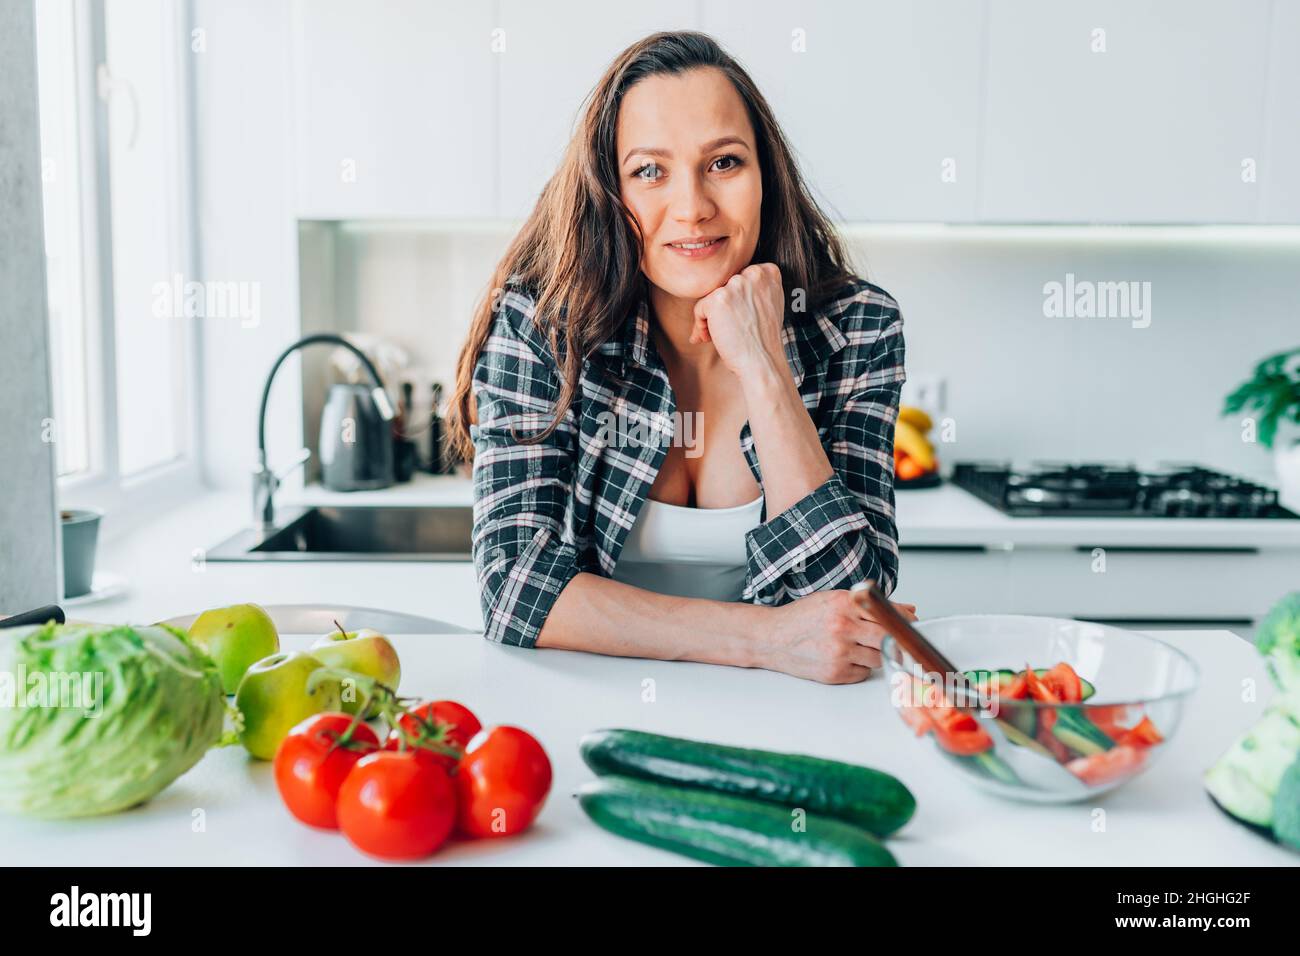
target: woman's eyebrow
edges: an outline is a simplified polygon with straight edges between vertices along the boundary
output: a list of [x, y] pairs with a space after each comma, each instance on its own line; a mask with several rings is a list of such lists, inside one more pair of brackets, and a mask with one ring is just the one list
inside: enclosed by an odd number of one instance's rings
[[[700, 148], [700, 153], [707, 153], [726, 145], [740, 145], [750, 149], [748, 142], [740, 136], [732, 135], [726, 135], [702, 144]], [[643, 147], [631, 148], [625, 155], [623, 160], [624, 164], [635, 155], [643, 155], [661, 158], [671, 158], [672, 154], [670, 150], [656, 147]]]

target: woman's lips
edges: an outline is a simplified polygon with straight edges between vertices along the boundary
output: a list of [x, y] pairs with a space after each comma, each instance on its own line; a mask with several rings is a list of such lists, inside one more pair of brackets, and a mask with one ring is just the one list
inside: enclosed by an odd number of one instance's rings
[[701, 259], [709, 257], [717, 253], [723, 246], [727, 240], [726, 236], [721, 237], [705, 238], [697, 240], [685, 240], [675, 243], [666, 244], [671, 251], [684, 258], [691, 259]]

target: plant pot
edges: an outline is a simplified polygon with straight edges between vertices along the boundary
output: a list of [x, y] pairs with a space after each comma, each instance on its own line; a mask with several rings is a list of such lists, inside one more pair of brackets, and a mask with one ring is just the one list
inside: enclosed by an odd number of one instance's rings
[[80, 509], [63, 509], [61, 513], [64, 579], [64, 599], [74, 598], [89, 593], [92, 589], [99, 524], [103, 513], [94, 510]]

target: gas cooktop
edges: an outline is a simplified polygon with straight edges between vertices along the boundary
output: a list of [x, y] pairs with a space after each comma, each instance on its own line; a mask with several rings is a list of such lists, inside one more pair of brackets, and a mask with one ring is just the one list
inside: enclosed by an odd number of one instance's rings
[[956, 462], [951, 481], [1010, 516], [1234, 518], [1243, 519], [1299, 519], [1298, 515], [1279, 504], [1277, 491], [1247, 480], [1190, 464], [1162, 464], [1154, 471], [1143, 471], [1125, 463], [1068, 463], [1035, 461], [1029, 469], [1019, 470], [1004, 462]]

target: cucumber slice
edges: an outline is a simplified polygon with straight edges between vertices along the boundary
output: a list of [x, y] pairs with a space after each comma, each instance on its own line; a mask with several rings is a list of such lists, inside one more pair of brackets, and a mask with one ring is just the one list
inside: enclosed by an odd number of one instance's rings
[[1023, 786], [1023, 783], [1013, 769], [992, 750], [969, 756], [960, 756], [941, 751], [948, 757], [954, 761], [975, 768], [983, 777], [1005, 784], [1013, 786]]
[[585, 813], [600, 826], [620, 836], [716, 865], [889, 867], [899, 865], [890, 852], [867, 832], [844, 822], [808, 812], [797, 818], [795, 810], [768, 803], [691, 788], [669, 786], [617, 775], [603, 777], [581, 786], [576, 794]]
[[1059, 708], [1056, 712], [1056, 719], [1052, 727], [1052, 734], [1068, 748], [1080, 756], [1090, 756], [1110, 750], [1115, 745], [1114, 741], [1081, 712], [1070, 708]]

